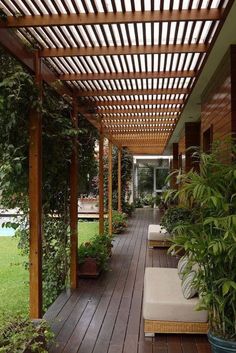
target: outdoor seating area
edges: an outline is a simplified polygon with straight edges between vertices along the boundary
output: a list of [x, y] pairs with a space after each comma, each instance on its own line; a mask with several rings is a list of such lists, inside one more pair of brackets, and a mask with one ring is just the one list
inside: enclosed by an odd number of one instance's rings
[[0, 0], [0, 287], [0, 353], [236, 353], [236, 49], [236, 0]]
[[[153, 353], [161, 351], [168, 353], [176, 352], [181, 353], [210, 353], [210, 347], [205, 335], [173, 334], [174, 330], [167, 335], [160, 333], [152, 337], [145, 338], [142, 306], [145, 268], [165, 268], [176, 271], [178, 259], [168, 254], [164, 248], [149, 249], [147, 245], [147, 230], [150, 223], [159, 223], [159, 210], [145, 209], [139, 209], [130, 221], [127, 231], [116, 238], [111, 261], [111, 270], [96, 280], [79, 280], [79, 289], [61, 295], [44, 316], [52, 323], [53, 330], [56, 334], [55, 344], [50, 351], [55, 353], [64, 352], [84, 352], [88, 353], [92, 352], [101, 353], [112, 352], [147, 353]], [[154, 286], [160, 287], [160, 283], [155, 280]]]

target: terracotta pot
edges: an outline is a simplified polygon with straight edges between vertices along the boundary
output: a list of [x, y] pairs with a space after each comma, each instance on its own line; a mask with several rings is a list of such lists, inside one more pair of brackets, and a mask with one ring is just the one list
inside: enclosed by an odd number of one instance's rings
[[78, 265], [78, 273], [79, 277], [82, 277], [86, 278], [91, 277], [89, 278], [94, 278], [98, 277], [101, 271], [101, 270], [99, 266], [94, 258], [89, 257], [87, 258], [86, 258], [84, 263]]

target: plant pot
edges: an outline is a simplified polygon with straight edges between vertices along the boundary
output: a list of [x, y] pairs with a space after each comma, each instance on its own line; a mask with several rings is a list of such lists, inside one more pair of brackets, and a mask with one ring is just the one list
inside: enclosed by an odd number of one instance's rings
[[208, 339], [211, 345], [212, 351], [214, 353], [236, 353], [236, 341], [225, 340], [215, 336], [210, 333], [208, 333]]
[[84, 263], [78, 265], [78, 273], [79, 277], [88, 278], [96, 278], [100, 275], [101, 271], [101, 269], [99, 265], [97, 264], [96, 259], [89, 257], [87, 258], [86, 258]]

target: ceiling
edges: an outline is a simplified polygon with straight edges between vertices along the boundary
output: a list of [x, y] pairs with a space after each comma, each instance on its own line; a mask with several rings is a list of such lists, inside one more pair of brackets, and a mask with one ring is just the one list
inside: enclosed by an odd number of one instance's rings
[[94, 124], [103, 130], [104, 134], [120, 147], [126, 147], [134, 154], [162, 154], [168, 144], [173, 138], [173, 133], [185, 108], [194, 87], [220, 29], [234, 1], [225, 0], [170, 0], [166, 1], [142, 0], [24, 0], [0, 0], [0, 7], [3, 11], [1, 23], [2, 28], [14, 29], [18, 38], [31, 48], [38, 49], [44, 64], [48, 66], [61, 81], [77, 95], [80, 105], [87, 108], [84, 113]]

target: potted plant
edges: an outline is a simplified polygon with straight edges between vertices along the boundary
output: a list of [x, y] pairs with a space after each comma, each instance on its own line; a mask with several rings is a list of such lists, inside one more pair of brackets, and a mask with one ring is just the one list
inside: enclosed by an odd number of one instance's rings
[[[115, 234], [120, 234], [127, 226], [127, 220], [126, 222], [127, 217], [126, 214], [115, 210], [113, 210], [112, 213], [112, 233]], [[107, 234], [108, 232], [108, 220], [106, 220], [105, 223], [105, 230]]]
[[161, 220], [160, 225], [162, 226], [171, 234], [178, 225], [183, 225], [190, 222], [191, 223], [195, 221], [197, 210], [193, 208], [181, 206], [170, 206], [165, 212]]
[[84, 243], [79, 246], [78, 253], [78, 270], [79, 276], [84, 277], [91, 277], [95, 278], [98, 277], [102, 270], [106, 270], [107, 268], [109, 256], [108, 243], [107, 237], [103, 242], [102, 238], [103, 236], [97, 235], [89, 242]]
[[43, 320], [35, 322], [29, 320], [18, 316], [19, 317], [8, 318], [0, 328], [0, 352], [6, 353], [10, 352], [29, 353], [48, 353], [48, 344], [53, 340], [53, 334], [47, 323]]
[[214, 353], [236, 352], [236, 166], [235, 162], [228, 164], [220, 161], [219, 149], [215, 148], [211, 154], [202, 153], [200, 156], [200, 175], [197, 172], [191, 171], [180, 176], [181, 188], [176, 194], [186, 200], [186, 206], [190, 206], [195, 207], [198, 211], [198, 216], [194, 223], [190, 220], [183, 225], [179, 225], [175, 230], [174, 246], [182, 246], [190, 256], [192, 261], [198, 264], [199, 269], [196, 274], [195, 283], [199, 291], [200, 303], [198, 309], [204, 309], [208, 310], [209, 316], [209, 332], [208, 337]]

